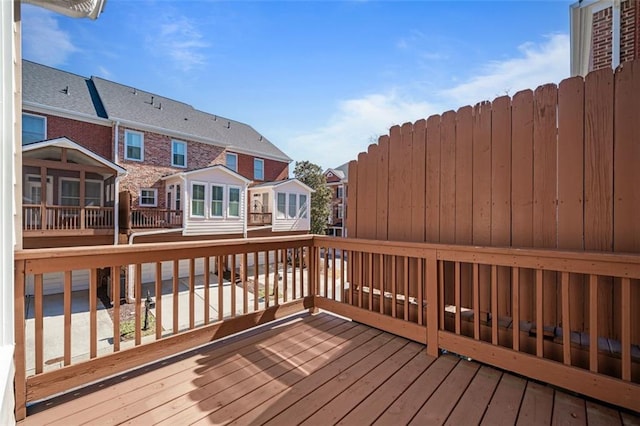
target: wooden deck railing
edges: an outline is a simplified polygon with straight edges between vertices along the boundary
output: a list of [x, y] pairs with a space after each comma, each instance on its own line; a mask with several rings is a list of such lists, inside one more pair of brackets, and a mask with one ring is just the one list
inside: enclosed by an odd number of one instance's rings
[[131, 228], [178, 228], [182, 226], [183, 216], [183, 212], [180, 210], [173, 210], [150, 208], [136, 208], [131, 210], [130, 214]]
[[85, 207], [65, 206], [47, 206], [23, 204], [23, 231], [58, 230], [112, 229], [114, 226], [114, 213], [112, 207], [97, 207], [89, 206]]
[[[203, 242], [19, 251], [15, 253], [16, 309], [16, 382], [18, 417], [25, 415], [25, 403], [57, 393], [306, 308], [324, 309], [422, 343], [430, 354], [437, 356], [440, 350], [450, 351], [636, 411], [640, 410], [640, 334], [638, 318], [640, 306], [640, 256], [542, 250], [523, 250], [359, 240], [306, 235], [298, 236]], [[111, 271], [112, 325], [98, 303], [98, 277], [103, 267]], [[131, 340], [124, 340], [120, 319], [121, 295], [133, 288]], [[88, 282], [88, 309], [77, 306], [71, 290], [80, 282], [83, 269]], [[147, 337], [142, 330], [146, 292], [153, 296], [155, 324]], [[43, 313], [50, 303], [62, 303], [63, 328], [48, 325]], [[55, 302], [44, 295], [53, 274], [58, 274], [64, 289], [63, 302]], [[72, 341], [71, 324], [79, 321], [88, 324], [87, 341]], [[619, 305], [612, 308], [599, 304], [602, 292], [612, 290]], [[576, 297], [575, 286], [588, 288], [586, 301]], [[48, 342], [55, 340], [65, 342], [59, 353]], [[123, 290], [119, 280], [121, 269], [127, 272]], [[222, 271], [223, 285], [219, 287], [217, 271]], [[105, 320], [111, 333], [103, 336]], [[585, 328], [575, 319], [586, 318]]]
[[249, 215], [248, 226], [257, 226], [268, 225], [272, 224], [272, 213], [260, 213], [250, 212]]

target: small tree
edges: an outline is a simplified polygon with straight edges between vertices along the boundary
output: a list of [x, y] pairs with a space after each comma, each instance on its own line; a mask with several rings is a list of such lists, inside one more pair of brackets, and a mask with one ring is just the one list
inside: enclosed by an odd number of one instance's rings
[[326, 185], [326, 179], [322, 171], [321, 167], [308, 161], [296, 162], [293, 176], [314, 190], [315, 192], [311, 194], [311, 233], [316, 234], [325, 234], [327, 225], [327, 220], [330, 214], [331, 191]]

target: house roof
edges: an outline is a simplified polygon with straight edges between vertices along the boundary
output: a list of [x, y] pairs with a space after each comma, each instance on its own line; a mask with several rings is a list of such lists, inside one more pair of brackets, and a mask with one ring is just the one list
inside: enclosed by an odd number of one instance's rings
[[122, 121], [134, 126], [139, 125], [152, 128], [159, 132], [166, 131], [179, 133], [186, 138], [192, 136], [203, 142], [226, 147], [230, 150], [257, 155], [282, 161], [291, 162], [290, 158], [266, 138], [250, 126], [246, 124], [195, 109], [191, 105], [158, 95], [97, 77], [92, 77], [108, 116], [112, 120]]
[[201, 111], [188, 104], [97, 77], [89, 78], [24, 60], [23, 65], [23, 102], [25, 107], [43, 107], [95, 119], [119, 121], [130, 127], [169, 135], [178, 139], [189, 139], [224, 147], [233, 152], [243, 153], [286, 162], [292, 161], [289, 157], [265, 137], [247, 124]]
[[32, 105], [45, 106], [89, 117], [106, 119], [107, 115], [101, 102], [93, 82], [87, 78], [25, 60], [23, 64], [22, 77], [23, 104], [28, 107]]
[[329, 172], [331, 172], [336, 176], [342, 180], [346, 180], [348, 179], [348, 175], [349, 163], [347, 162], [335, 168], [330, 168], [325, 171], [325, 174]]
[[38, 150], [45, 150], [50, 147], [67, 148], [79, 152], [81, 156], [73, 159], [77, 162], [82, 161], [90, 163], [102, 165], [115, 171], [120, 175], [126, 174], [126, 170], [120, 166], [84, 147], [66, 137], [52, 139], [29, 143], [22, 146], [22, 152], [25, 153], [34, 152]]
[[248, 179], [223, 165], [214, 165], [203, 168], [182, 172], [177, 173], [165, 176], [160, 179], [165, 180], [175, 177], [180, 177], [182, 176], [186, 177], [195, 174], [204, 172], [210, 170], [218, 170], [226, 173], [242, 181], [246, 184], [250, 183], [252, 181]]
[[291, 178], [286, 180], [271, 182], [267, 182], [253, 186], [249, 189], [264, 188], [276, 188], [283, 185], [287, 183], [295, 183], [306, 189], [312, 193], [316, 191], [296, 178]]

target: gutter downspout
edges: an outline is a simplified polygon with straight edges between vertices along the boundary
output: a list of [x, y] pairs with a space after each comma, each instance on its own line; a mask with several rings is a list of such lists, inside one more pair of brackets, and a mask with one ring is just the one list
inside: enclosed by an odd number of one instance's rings
[[[116, 173], [114, 188], [114, 245], [118, 245], [119, 241], [119, 177]], [[115, 123], [114, 148], [114, 163], [118, 165], [118, 157], [119, 123], [117, 120]]]

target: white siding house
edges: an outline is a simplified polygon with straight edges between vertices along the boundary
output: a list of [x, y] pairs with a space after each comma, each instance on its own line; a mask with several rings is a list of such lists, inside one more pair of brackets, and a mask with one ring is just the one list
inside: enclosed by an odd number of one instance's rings
[[272, 232], [276, 232], [309, 231], [311, 222], [310, 215], [310, 202], [312, 189], [297, 179], [290, 179], [282, 181], [266, 183], [249, 188], [249, 194], [250, 200], [267, 200], [267, 205], [262, 207], [268, 212], [272, 214]]
[[183, 235], [188, 236], [211, 235], [235, 235], [244, 236], [246, 231], [246, 210], [247, 188], [250, 181], [237, 173], [220, 164], [210, 167], [171, 175], [166, 177], [167, 197], [171, 209], [183, 210]]

